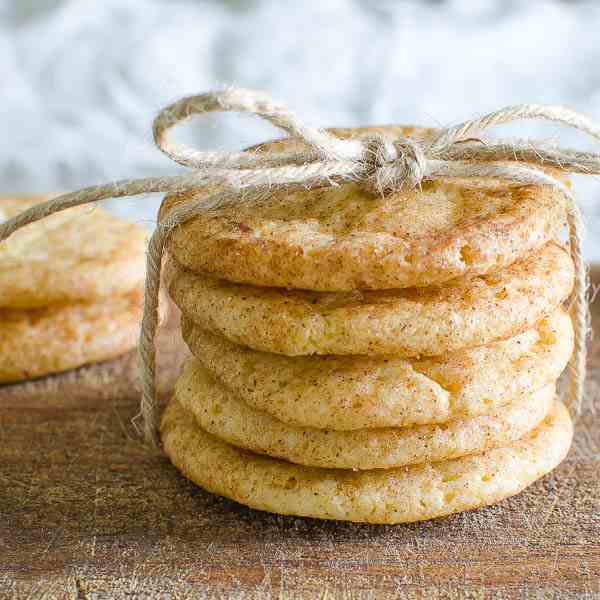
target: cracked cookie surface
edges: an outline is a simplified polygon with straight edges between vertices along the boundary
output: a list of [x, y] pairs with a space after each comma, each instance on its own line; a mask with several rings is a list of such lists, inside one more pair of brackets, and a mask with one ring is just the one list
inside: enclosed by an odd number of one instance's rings
[[[353, 183], [328, 188], [296, 191], [274, 189], [258, 203], [213, 211], [180, 226], [173, 232], [168, 243], [169, 252], [186, 268], [241, 283], [322, 291], [346, 291], [356, 289], [385, 289], [439, 284], [467, 274], [482, 274], [501, 268], [538, 249], [561, 231], [565, 221], [565, 206], [562, 194], [548, 187], [510, 187], [499, 180], [443, 180], [422, 183], [421, 189], [376, 196]], [[431, 130], [391, 126], [331, 131], [341, 136], [361, 136], [378, 132], [392, 139], [404, 135], [423, 137], [431, 134]], [[206, 197], [217, 190], [204, 188], [197, 191], [167, 196], [162, 203], [161, 218], [182, 203]], [[268, 143], [256, 148], [257, 152], [298, 149], [298, 140], [287, 139]]]
[[455, 419], [443, 424], [341, 431], [294, 426], [282, 422], [247, 405], [214, 379], [204, 367], [192, 360], [187, 363], [175, 387], [175, 400], [192, 413], [203, 430], [232, 445], [307, 466], [357, 470], [382, 469], [451, 459], [506, 445], [517, 440], [539, 424], [547, 414], [554, 399], [555, 391], [553, 383], [531, 395], [516, 398], [490, 415]]
[[183, 336], [195, 357], [222, 383], [247, 404], [291, 425], [339, 430], [350, 430], [377, 427], [399, 427], [418, 424], [442, 423], [455, 418], [488, 414], [509, 403], [511, 399], [532, 393], [557, 379], [567, 364], [573, 348], [573, 329], [570, 317], [560, 309], [530, 330], [507, 340], [467, 350], [460, 350], [445, 356], [415, 360], [394, 357], [340, 356], [316, 356], [290, 357], [262, 352], [235, 344], [222, 337], [196, 327], [187, 319], [183, 319]]
[[187, 271], [171, 259], [164, 273], [170, 294], [185, 316], [199, 327], [220, 334], [233, 342], [263, 351], [288, 355], [332, 354], [387, 355], [410, 357], [442, 355], [455, 350], [487, 344], [522, 333], [556, 310], [571, 292], [573, 281], [573, 264], [565, 249], [555, 242], [550, 242], [539, 251], [497, 273], [460, 280], [439, 287], [341, 293], [325, 293], [268, 288], [236, 284]]

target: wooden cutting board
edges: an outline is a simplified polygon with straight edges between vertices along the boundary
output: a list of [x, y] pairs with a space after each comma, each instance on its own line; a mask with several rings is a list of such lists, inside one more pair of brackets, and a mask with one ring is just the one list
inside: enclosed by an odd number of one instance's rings
[[[578, 421], [575, 445], [562, 467], [521, 494], [489, 508], [428, 522], [395, 526], [372, 526], [275, 516], [254, 511], [204, 492], [182, 478], [164, 456], [147, 451], [136, 437], [130, 422], [138, 407], [133, 356], [22, 386], [0, 386], [0, 598], [144, 599], [239, 598], [600, 598], [600, 417], [593, 412], [600, 407], [600, 336], [592, 344], [589, 391], [593, 404]], [[171, 327], [162, 336], [161, 380], [164, 389], [171, 383], [183, 356], [178, 336]], [[600, 332], [600, 309], [594, 323]]]

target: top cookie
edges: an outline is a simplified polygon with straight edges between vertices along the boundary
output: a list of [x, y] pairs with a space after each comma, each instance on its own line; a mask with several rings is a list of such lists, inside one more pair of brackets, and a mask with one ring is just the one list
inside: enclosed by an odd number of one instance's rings
[[[29, 308], [45, 306], [58, 302], [86, 300], [90, 301], [103, 297], [125, 294], [139, 287], [143, 281], [146, 231], [139, 226], [114, 217], [98, 207], [85, 206], [64, 211], [22, 229], [0, 244], [0, 307]], [[0, 221], [8, 219], [28, 208], [50, 198], [49, 196], [0, 196]]]
[[[205, 272], [234, 282], [320, 291], [346, 291], [354, 289], [385, 289], [439, 284], [466, 274], [483, 274], [509, 264], [542, 246], [562, 229], [566, 215], [562, 195], [551, 188], [533, 186], [512, 188], [497, 180], [459, 181], [425, 182], [420, 190], [375, 196], [356, 184], [301, 191], [275, 190], [257, 205], [223, 209], [208, 216], [199, 217], [173, 231], [168, 249], [181, 265], [195, 272]], [[381, 128], [331, 129], [339, 137], [360, 136], [378, 131], [391, 138], [403, 135], [426, 136], [428, 130], [390, 126]], [[180, 203], [207, 195], [216, 190], [205, 188], [196, 191], [166, 196], [161, 207], [161, 219]], [[302, 142], [290, 138], [261, 145], [260, 151], [289, 150]]]

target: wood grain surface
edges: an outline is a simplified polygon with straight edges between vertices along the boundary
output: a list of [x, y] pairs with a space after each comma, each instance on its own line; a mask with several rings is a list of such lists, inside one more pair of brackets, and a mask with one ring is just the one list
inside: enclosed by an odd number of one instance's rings
[[[131, 358], [24, 385], [0, 387], [0, 598], [94, 599], [305, 598], [600, 598], [600, 418], [594, 415], [600, 404], [600, 337], [593, 342], [588, 407], [578, 422], [575, 446], [559, 469], [521, 494], [489, 508], [427, 522], [396, 526], [372, 526], [283, 517], [257, 512], [203, 492], [180, 476], [164, 456], [147, 451], [136, 437], [130, 420], [137, 410], [137, 385]], [[167, 388], [183, 356], [178, 336], [167, 330], [162, 337], [161, 378]], [[600, 309], [594, 323], [600, 330]]]

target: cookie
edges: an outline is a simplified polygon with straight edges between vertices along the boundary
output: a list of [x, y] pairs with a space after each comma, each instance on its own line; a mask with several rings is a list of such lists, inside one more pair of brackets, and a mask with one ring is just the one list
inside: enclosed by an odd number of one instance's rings
[[[84, 365], [81, 367], [32, 380], [0, 385], [0, 406], [19, 405], [41, 402], [58, 410], [75, 406], [80, 408], [89, 402], [114, 401], [115, 398], [139, 401], [141, 386], [140, 357], [136, 348], [113, 359]], [[164, 303], [161, 307], [161, 323], [157, 332], [156, 380], [157, 392], [161, 397], [172, 393], [176, 379], [179, 375], [183, 361], [190, 356], [189, 351], [179, 334], [179, 316], [168, 304]]]
[[0, 383], [24, 381], [67, 370], [90, 363], [109, 360], [135, 348], [138, 339], [142, 310], [142, 293], [137, 291], [124, 296], [105, 297], [101, 302], [60, 304], [32, 310], [0, 308]]
[[173, 259], [166, 268], [165, 277], [170, 294], [185, 316], [199, 327], [221, 335], [233, 342], [263, 351], [293, 356], [316, 354], [390, 354], [406, 357], [440, 355], [460, 349], [486, 344], [522, 333], [553, 312], [570, 293], [573, 285], [573, 264], [565, 249], [551, 241], [538, 252], [496, 273], [455, 282], [442, 287], [416, 288], [382, 291], [355, 291], [347, 293], [325, 293], [255, 287], [226, 282], [184, 270]]
[[530, 396], [511, 399], [510, 403], [490, 415], [455, 419], [443, 424], [393, 428], [365, 429], [350, 431], [340, 431], [302, 427], [286, 424], [247, 405], [214, 379], [198, 361], [191, 360], [187, 363], [175, 386], [175, 400], [192, 413], [203, 430], [232, 445], [307, 466], [359, 470], [382, 469], [451, 459], [505, 445], [520, 438], [540, 423], [549, 411], [555, 396], [554, 385], [548, 386]]
[[[19, 230], [7, 240], [0, 243], [0, 307], [34, 308], [73, 301], [92, 301], [117, 295], [122, 295], [140, 287], [144, 279], [146, 231], [139, 226], [117, 218], [98, 207], [85, 206], [67, 210]], [[40, 202], [48, 200], [50, 196], [0, 196], [0, 220], [5, 220]]]
[[[174, 231], [168, 245], [169, 252], [186, 268], [240, 283], [322, 291], [347, 291], [355, 289], [387, 289], [439, 284], [467, 274], [482, 274], [509, 265], [553, 239], [565, 224], [565, 204], [561, 193], [548, 187], [511, 187], [497, 180], [475, 180], [463, 181], [439, 180], [423, 183], [421, 189], [376, 196], [356, 184], [345, 184], [328, 188], [296, 191], [274, 189], [257, 204], [224, 209], [199, 217]], [[392, 139], [402, 135], [427, 136], [427, 130], [393, 127], [333, 130], [335, 134], [343, 136], [363, 136], [377, 131]], [[208, 196], [215, 189], [205, 189], [167, 196], [162, 205], [161, 218], [181, 203]], [[287, 139], [262, 145], [255, 151], [290, 150], [298, 148], [299, 140]]]
[[172, 401], [163, 415], [161, 431], [164, 449], [175, 466], [188, 478], [205, 489], [253, 508], [282, 514], [362, 522], [389, 524], [429, 519], [492, 504], [517, 493], [553, 469], [565, 458], [572, 440], [572, 423], [564, 406], [557, 402], [541, 425], [521, 439], [505, 447], [489, 450], [481, 454], [435, 463], [393, 469], [355, 472], [351, 471], [301, 466], [236, 448], [203, 431], [179, 403]]
[[456, 418], [489, 414], [506, 404], [513, 398], [530, 394], [556, 380], [567, 364], [573, 348], [573, 328], [569, 317], [561, 308], [528, 331], [507, 340], [434, 358], [414, 360], [393, 357], [339, 356], [314, 356], [292, 357], [262, 352], [232, 343], [225, 338], [201, 329], [184, 318], [182, 334], [192, 352], [214, 376], [244, 402], [288, 424], [327, 429], [344, 430], [440, 423]]

